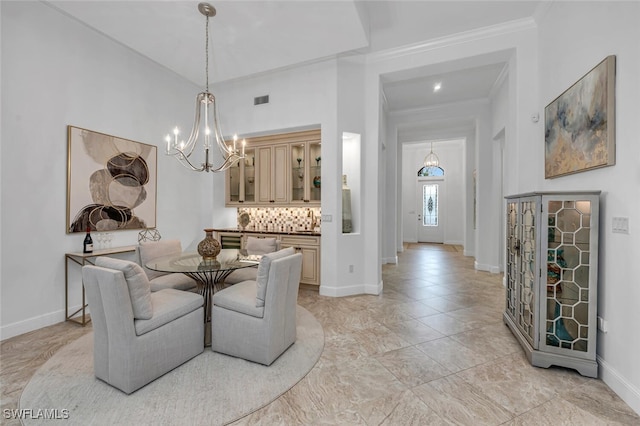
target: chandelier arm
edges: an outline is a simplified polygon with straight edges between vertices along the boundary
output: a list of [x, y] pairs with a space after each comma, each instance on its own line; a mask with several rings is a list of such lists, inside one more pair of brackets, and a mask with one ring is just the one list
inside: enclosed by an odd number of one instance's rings
[[231, 147], [229, 147], [224, 139], [222, 131], [220, 125], [220, 121], [218, 116], [217, 103], [214, 95], [212, 95], [213, 99], [213, 110], [214, 128], [217, 145], [222, 152], [224, 157], [225, 153], [227, 157], [238, 152], [234, 151]]
[[228, 169], [236, 163], [241, 157], [237, 155], [232, 155], [228, 157], [227, 157], [223, 164], [216, 169], [211, 169], [212, 172], [220, 172], [224, 171]]
[[205, 170], [204, 164], [202, 167], [195, 167], [189, 160], [186, 156], [182, 155], [183, 156], [176, 156], [178, 159], [180, 164], [186, 168], [187, 168], [193, 171], [196, 171], [200, 172]]
[[197, 140], [199, 135], [201, 115], [201, 104], [205, 93], [199, 93], [196, 97], [195, 110], [195, 114], [194, 123], [189, 137], [185, 145], [184, 151], [186, 151], [186, 157], [189, 157], [192, 153], [196, 145]]

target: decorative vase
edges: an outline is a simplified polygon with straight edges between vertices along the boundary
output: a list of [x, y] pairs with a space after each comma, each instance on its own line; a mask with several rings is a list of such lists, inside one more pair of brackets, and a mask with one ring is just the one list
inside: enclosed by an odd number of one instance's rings
[[313, 179], [313, 184], [315, 188], [320, 188], [321, 186], [321, 176], [315, 176]]
[[198, 252], [203, 258], [206, 261], [210, 261], [215, 260], [221, 249], [221, 245], [213, 236], [213, 229], [204, 229], [206, 234], [204, 239], [199, 243], [197, 248]]
[[347, 185], [347, 176], [343, 174], [342, 178], [343, 182], [342, 183], [342, 233], [349, 233], [353, 232], [352, 214], [351, 207], [351, 195], [350, 190]]

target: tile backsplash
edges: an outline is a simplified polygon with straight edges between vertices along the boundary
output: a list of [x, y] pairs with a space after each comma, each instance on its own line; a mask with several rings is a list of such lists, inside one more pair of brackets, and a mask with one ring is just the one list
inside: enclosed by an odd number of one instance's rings
[[315, 230], [319, 231], [321, 223], [321, 207], [295, 207], [265, 208], [256, 207], [252, 208], [238, 208], [238, 215], [242, 212], [247, 212], [251, 218], [246, 230], [279, 231], [314, 230], [315, 224]]

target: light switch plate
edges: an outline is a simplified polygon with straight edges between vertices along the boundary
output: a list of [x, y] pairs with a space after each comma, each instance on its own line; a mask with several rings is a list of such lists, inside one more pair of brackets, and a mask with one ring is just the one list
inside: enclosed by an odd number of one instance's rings
[[332, 215], [330, 214], [322, 214], [321, 217], [322, 222], [332, 222]]
[[612, 222], [612, 232], [615, 233], [629, 234], [629, 218], [627, 217], [613, 217]]

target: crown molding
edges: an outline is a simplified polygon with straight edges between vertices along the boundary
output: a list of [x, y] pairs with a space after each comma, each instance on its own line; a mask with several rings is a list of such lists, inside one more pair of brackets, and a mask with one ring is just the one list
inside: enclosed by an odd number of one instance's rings
[[531, 29], [537, 28], [536, 22], [533, 17], [528, 17], [478, 29], [462, 32], [456, 34], [408, 45], [402, 47], [385, 50], [368, 54], [367, 59], [367, 63], [373, 63], [386, 61], [448, 47], [479, 40]]

